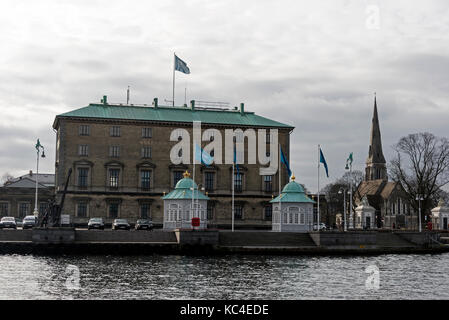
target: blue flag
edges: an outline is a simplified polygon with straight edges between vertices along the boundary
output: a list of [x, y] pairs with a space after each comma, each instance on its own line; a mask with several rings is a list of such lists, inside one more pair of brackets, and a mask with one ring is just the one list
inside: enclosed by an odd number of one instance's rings
[[292, 173], [290, 169], [289, 164], [282, 150], [282, 147], [280, 147], [281, 157], [281, 163], [284, 163], [286, 166], [288, 173], [289, 177], [291, 177]]
[[201, 148], [198, 144], [195, 144], [195, 159], [205, 165], [208, 166], [212, 164], [214, 160], [212, 156]]
[[328, 172], [328, 167], [326, 161], [322, 152], [321, 147], [320, 149], [320, 163], [323, 163], [324, 167], [325, 168], [327, 177], [329, 177]]
[[175, 70], [179, 71], [186, 74], [190, 74], [190, 69], [188, 68], [186, 63], [175, 55]]

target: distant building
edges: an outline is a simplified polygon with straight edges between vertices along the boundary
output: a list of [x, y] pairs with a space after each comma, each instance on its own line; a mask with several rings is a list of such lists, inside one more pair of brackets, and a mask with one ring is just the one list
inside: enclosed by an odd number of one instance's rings
[[[359, 206], [362, 204], [362, 200], [365, 195], [368, 202], [364, 204], [371, 206], [375, 209], [375, 226], [378, 228], [416, 228], [416, 216], [411, 207], [408, 201], [405, 193], [400, 184], [396, 182], [388, 181], [388, 177], [385, 158], [383, 154], [376, 98], [375, 97], [368, 157], [366, 161], [365, 176], [365, 180], [361, 182], [354, 194], [355, 204]], [[354, 222], [360, 225], [361, 222]]]
[[273, 214], [272, 231], [288, 232], [308, 232], [313, 230], [313, 225], [317, 223], [313, 219], [314, 214], [313, 213], [314, 201], [309, 198], [305, 193], [303, 188], [299, 183], [295, 182], [295, 177], [292, 176], [291, 180], [283, 189], [280, 195], [269, 202], [273, 204]]
[[38, 209], [40, 213], [45, 211], [47, 207], [48, 201], [54, 197], [54, 190], [55, 175], [46, 173], [37, 175], [31, 171], [27, 174], [10, 180], [0, 187], [0, 216], [11, 216], [19, 218], [23, 218], [27, 215], [32, 215], [34, 210], [36, 186], [36, 176], [38, 180]]
[[177, 182], [175, 189], [168, 194], [162, 197], [164, 204], [164, 214], [163, 229], [167, 230], [182, 229], [192, 229], [192, 218], [196, 217], [200, 219], [200, 222], [196, 229], [207, 229], [207, 204], [209, 197], [205, 195], [198, 189], [198, 185], [190, 178], [190, 174], [186, 171], [183, 175], [184, 178]]
[[[107, 223], [118, 217], [133, 220], [141, 218], [151, 218], [155, 225], [163, 225], [164, 213], [162, 196], [172, 191], [187, 169], [190, 173], [194, 167], [190, 164], [173, 164], [170, 160], [170, 151], [177, 142], [170, 141], [170, 136], [174, 131], [182, 141], [184, 133], [192, 136], [194, 120], [201, 121], [203, 134], [203, 147], [216, 138], [212, 132], [208, 137], [204, 136], [205, 129], [216, 129], [222, 135], [222, 145], [225, 145], [225, 129], [249, 129], [260, 130], [279, 129], [279, 142], [285, 155], [289, 160], [290, 150], [290, 137], [293, 127], [244, 110], [244, 105], [231, 109], [191, 106], [175, 107], [158, 105], [157, 98], [152, 106], [119, 105], [106, 103], [106, 99], [100, 104], [93, 104], [56, 116], [53, 127], [56, 131], [56, 193], [61, 194], [69, 168], [74, 169], [70, 179], [63, 212], [72, 216], [74, 223], [86, 223], [90, 217], [103, 217]], [[239, 165], [239, 171], [234, 173], [235, 207], [235, 227], [271, 229], [272, 207], [269, 202], [278, 189], [278, 175], [260, 176], [259, 171], [260, 164], [247, 164], [247, 155], [248, 139], [242, 137], [234, 137], [245, 141], [245, 164]], [[196, 165], [195, 182], [208, 193], [207, 220], [210, 226], [222, 228], [231, 228], [231, 220], [232, 164], [214, 164], [209, 166]], [[272, 144], [269, 133], [265, 138], [267, 151]], [[281, 184], [287, 184], [287, 177], [283, 175]], [[192, 145], [189, 151], [192, 159]]]

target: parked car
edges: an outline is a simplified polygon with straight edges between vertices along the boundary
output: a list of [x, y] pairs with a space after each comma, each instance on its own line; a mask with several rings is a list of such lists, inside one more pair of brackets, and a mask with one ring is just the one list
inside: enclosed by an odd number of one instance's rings
[[16, 229], [17, 227], [16, 222], [14, 217], [3, 217], [0, 221], [0, 228], [11, 228]]
[[16, 227], [23, 227], [23, 222], [21, 218], [16, 217], [15, 219], [16, 225]]
[[88, 230], [93, 229], [97, 229], [104, 230], [104, 223], [102, 218], [91, 218], [88, 223]]
[[153, 228], [153, 224], [151, 220], [143, 219], [138, 219], [135, 225], [135, 229], [138, 230], [150, 230], [150, 232]]
[[130, 225], [126, 219], [115, 219], [113, 222], [112, 226], [112, 230], [122, 229], [126, 230], [130, 230]]
[[[320, 223], [319, 226], [319, 230], [326, 230], [327, 228], [325, 224], [324, 223]], [[315, 224], [313, 228], [315, 231], [318, 230], [317, 224]]]
[[22, 222], [22, 229], [26, 229], [35, 227], [37, 224], [37, 219], [34, 215], [30, 215], [25, 217]]

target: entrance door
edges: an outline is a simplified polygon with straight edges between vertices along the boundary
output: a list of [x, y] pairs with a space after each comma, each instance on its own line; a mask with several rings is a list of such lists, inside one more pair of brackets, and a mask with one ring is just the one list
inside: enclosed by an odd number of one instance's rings
[[365, 227], [366, 229], [370, 229], [371, 223], [371, 218], [370, 216], [366, 216], [366, 222]]
[[448, 219], [449, 218], [445, 217], [443, 219], [443, 228], [444, 230], [448, 230]]

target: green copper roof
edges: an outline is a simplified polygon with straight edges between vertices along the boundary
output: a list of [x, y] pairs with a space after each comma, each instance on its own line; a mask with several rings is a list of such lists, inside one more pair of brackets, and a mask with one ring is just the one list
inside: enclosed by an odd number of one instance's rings
[[288, 183], [283, 189], [281, 193], [281, 195], [270, 201], [270, 203], [285, 202], [291, 202], [312, 203], [316, 203], [308, 197], [305, 193], [303, 187], [298, 183], [293, 180]]
[[192, 185], [193, 185], [195, 189], [195, 193], [194, 197], [196, 201], [196, 199], [203, 200], [209, 200], [209, 197], [205, 195], [200, 191], [196, 188], [198, 188], [196, 183], [191, 179], [187, 177], [184, 178], [180, 180], [179, 180], [175, 187], [175, 189], [166, 195], [162, 197], [163, 200], [184, 199], [192, 199], [192, 189], [191, 191]]
[[252, 112], [246, 112], [241, 113], [240, 110], [219, 110], [201, 109], [197, 107], [193, 110], [189, 107], [174, 107], [158, 106], [157, 108], [150, 106], [111, 105], [108, 104], [90, 104], [89, 106], [58, 115], [57, 114], [54, 124], [56, 128], [58, 119], [63, 117], [80, 118], [113, 119], [176, 122], [186, 122], [201, 121], [202, 123], [250, 126], [275, 127], [282, 128], [294, 128], [292, 126], [259, 116]]

